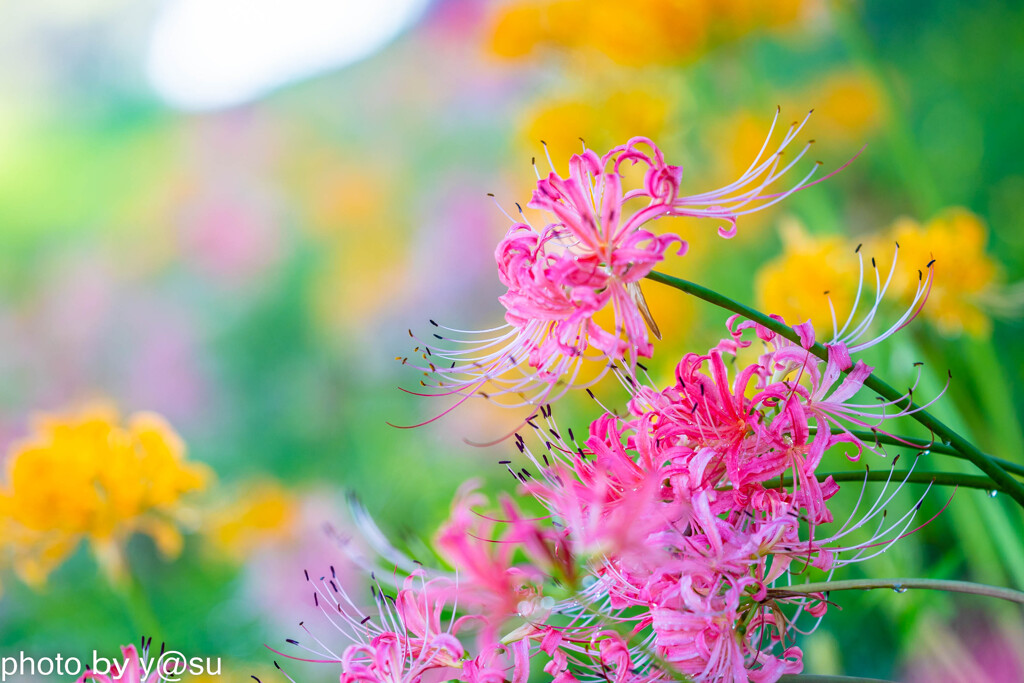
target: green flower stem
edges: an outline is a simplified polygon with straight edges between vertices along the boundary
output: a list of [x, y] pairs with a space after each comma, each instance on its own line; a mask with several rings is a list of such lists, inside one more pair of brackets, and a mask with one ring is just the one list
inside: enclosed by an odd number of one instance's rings
[[[850, 434], [864, 441], [873, 441], [882, 444], [914, 449], [947, 455], [962, 459], [969, 459], [954, 448], [939, 442], [929, 442], [914, 438], [901, 436], [890, 436], [885, 434], [863, 430], [849, 430]], [[989, 455], [987, 457], [1008, 472], [1020, 476], [1024, 476], [1024, 465]], [[816, 431], [812, 426], [812, 433]]]
[[[1003, 490], [988, 477], [947, 472], [916, 472], [881, 470], [877, 471], [859, 472], [854, 471], [823, 473], [815, 473], [820, 480], [830, 476], [837, 482], [891, 481], [896, 482], [904, 481], [916, 484], [933, 484], [943, 486], [955, 486], [993, 491]], [[764, 482], [765, 488], [778, 488], [787, 483], [782, 477]]]
[[772, 596], [819, 593], [847, 590], [866, 590], [886, 588], [901, 592], [906, 589], [915, 589], [936, 590], [979, 595], [1001, 599], [1024, 605], [1024, 592], [1012, 589], [964, 581], [911, 578], [899, 578], [895, 579], [858, 579], [816, 582], [778, 588], [769, 590], [767, 595]]
[[[938, 419], [908, 400], [907, 408], [915, 411], [911, 417], [928, 429], [942, 441], [956, 449], [994, 481], [1020, 505], [1024, 508], [1024, 484], [1014, 478], [996, 462]], [[652, 271], [646, 278], [672, 287], [742, 316], [759, 324], [798, 344], [801, 342], [793, 329], [766, 315], [719, 293], [689, 281]], [[903, 394], [872, 374], [866, 378], [864, 385], [889, 401], [905, 400]], [[808, 351], [823, 360], [828, 361], [827, 349], [821, 343], [815, 343]]]
[[785, 674], [779, 678], [779, 683], [892, 683], [882, 679], [833, 675]]

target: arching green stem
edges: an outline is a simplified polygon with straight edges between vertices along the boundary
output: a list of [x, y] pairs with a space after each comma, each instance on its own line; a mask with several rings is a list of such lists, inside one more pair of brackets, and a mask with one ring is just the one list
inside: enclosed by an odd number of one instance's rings
[[857, 579], [808, 583], [768, 590], [768, 597], [800, 595], [848, 590], [867, 590], [887, 588], [901, 593], [908, 589], [935, 590], [980, 595], [1005, 600], [1024, 605], [1024, 592], [1012, 589], [964, 581], [909, 578], [898, 578], [894, 579]]
[[892, 682], [881, 679], [857, 677], [850, 676], [830, 675], [792, 674], [785, 674], [778, 679], [779, 683], [890, 683]]
[[[864, 430], [849, 430], [850, 434], [866, 442], [874, 441], [877, 443], [949, 455], [961, 459], [969, 459], [953, 447], [939, 442], [930, 442], [915, 438], [896, 435], [892, 436], [876, 432]], [[988, 455], [990, 459], [1008, 472], [1020, 476], [1024, 476], [1024, 465], [1007, 460]], [[811, 432], [815, 433], [815, 428], [811, 427]]]
[[[956, 449], [1007, 492], [1018, 504], [1024, 507], [1024, 484], [1014, 478], [996, 462], [952, 429], [926, 411], [922, 410], [891, 386], [872, 374], [865, 379], [864, 385], [882, 397], [893, 402], [907, 400], [907, 410], [915, 411], [910, 417], [928, 429], [942, 441]], [[800, 344], [799, 337], [792, 328], [756, 310], [693, 282], [653, 271], [646, 278], [672, 287], [749, 319], [795, 343]], [[815, 343], [808, 351], [822, 360], [828, 361], [827, 349], [820, 343]]]
[[[830, 476], [837, 482], [849, 482], [880, 481], [905, 482], [917, 484], [934, 484], [942, 486], [955, 486], [993, 491], [1001, 491], [1000, 486], [987, 477], [979, 475], [969, 475], [946, 472], [922, 472], [892, 471], [887, 469], [877, 471], [861, 472], [851, 471], [827, 473], [815, 473], [820, 480]], [[781, 478], [777, 478], [763, 483], [766, 488], [777, 488], [789, 483]]]

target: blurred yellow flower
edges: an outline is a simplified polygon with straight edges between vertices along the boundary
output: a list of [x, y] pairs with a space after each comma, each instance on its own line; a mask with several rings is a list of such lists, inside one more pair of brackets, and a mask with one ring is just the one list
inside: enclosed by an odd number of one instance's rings
[[[878, 83], [869, 75], [859, 71], [846, 70], [833, 72], [802, 92], [785, 96], [779, 105], [782, 113], [778, 122], [774, 140], [783, 133], [791, 122], [799, 121], [813, 108], [813, 113], [802, 129], [799, 139], [805, 141], [817, 140], [817, 145], [824, 144], [829, 151], [845, 159], [851, 158], [870, 136], [884, 124], [887, 111], [883, 93]], [[722, 152], [716, 155], [719, 180], [728, 181], [743, 173], [762, 148], [767, 132], [763, 112], [740, 110], [725, 118], [713, 128], [713, 148]], [[770, 144], [766, 154], [773, 150]], [[817, 154], [813, 149], [808, 153], [813, 155]]]
[[[900, 244], [896, 268], [886, 299], [899, 299], [910, 306], [919, 281], [919, 274], [934, 260], [935, 276], [931, 292], [921, 314], [944, 335], [969, 334], [975, 336], [986, 336], [992, 329], [987, 307], [1000, 296], [997, 290], [998, 264], [984, 251], [989, 229], [980, 218], [966, 209], [953, 207], [942, 212], [923, 225], [910, 218], [901, 218], [863, 247], [866, 261], [875, 256], [883, 281], [888, 273], [895, 244]], [[796, 224], [790, 223], [783, 228], [783, 253], [762, 266], [756, 275], [755, 286], [758, 305], [765, 312], [781, 314], [788, 322], [796, 323], [810, 318], [820, 334], [831, 332], [832, 324], [828, 301], [821, 293], [828, 290], [841, 325], [852, 304], [858, 277], [857, 259], [852, 255], [856, 245], [851, 239], [834, 236], [810, 236]], [[865, 286], [873, 293], [873, 278], [866, 266]]]
[[838, 236], [810, 236], [798, 222], [789, 219], [781, 228], [783, 247], [783, 253], [765, 264], [756, 272], [754, 288], [758, 308], [767, 313], [780, 315], [790, 324], [797, 324], [810, 319], [821, 338], [831, 337], [833, 329], [832, 314], [828, 303], [831, 298], [840, 326], [846, 318], [853, 301], [858, 279], [858, 263], [848, 239]]
[[224, 554], [240, 562], [263, 544], [287, 540], [297, 517], [297, 503], [293, 496], [277, 482], [266, 481], [246, 484], [243, 495], [210, 513], [204, 522], [203, 529], [207, 541], [214, 546], [219, 554]]
[[600, 53], [622, 65], [672, 64], [695, 57], [712, 44], [741, 37], [755, 30], [776, 28], [790, 25], [814, 4], [811, 0], [781, 0], [769, 3], [756, 0], [638, 0], [627, 3], [616, 0], [526, 0], [503, 6], [497, 13], [490, 28], [488, 47], [491, 53], [508, 59], [522, 59], [544, 48], [555, 48], [578, 53]]
[[309, 296], [309, 304], [314, 320], [325, 333], [355, 332], [360, 324], [372, 324], [379, 314], [403, 300], [408, 292], [409, 225], [387, 193], [387, 189], [395, 185], [399, 170], [386, 165], [339, 165], [336, 160], [314, 156], [296, 170], [294, 191], [304, 212], [303, 226], [316, 246], [320, 261], [314, 267]]
[[184, 444], [162, 417], [151, 413], [135, 413], [123, 427], [115, 410], [106, 405], [93, 405], [66, 415], [39, 415], [30, 437], [13, 447], [8, 457], [8, 478], [0, 490], [0, 518], [7, 526], [6, 549], [13, 553], [13, 568], [27, 583], [38, 584], [75, 549], [83, 539], [88, 539], [102, 567], [115, 579], [123, 571], [121, 551], [128, 538], [136, 532], [148, 534], [165, 557], [178, 555], [183, 543], [176, 516], [184, 494], [203, 489], [211, 476], [205, 465], [185, 461]]
[[[719, 179], [727, 179], [732, 180], [742, 175], [764, 146], [769, 129], [764, 115], [745, 110], [733, 114], [720, 122], [714, 129], [715, 148], [721, 152], [717, 154]], [[784, 130], [788, 121], [781, 116], [792, 114], [792, 110], [786, 109], [780, 116], [776, 128]], [[765, 150], [765, 157], [775, 149], [770, 144]]]
[[396, 232], [386, 226], [368, 225], [365, 230], [354, 230], [338, 241], [327, 246], [328, 252], [322, 266], [316, 271], [310, 294], [310, 304], [315, 320], [325, 331], [350, 333], [360, 331], [358, 325], [370, 325], [382, 314], [406, 300], [411, 289], [408, 256], [404, 247], [407, 242], [396, 238]]
[[991, 321], [984, 308], [984, 300], [993, 293], [999, 271], [997, 264], [985, 251], [989, 230], [981, 218], [964, 208], [954, 207], [945, 210], [923, 225], [910, 218], [900, 218], [888, 229], [888, 236], [900, 244], [898, 279], [894, 280], [894, 290], [908, 300], [913, 296], [917, 281], [917, 272], [934, 259], [935, 279], [928, 301], [921, 314], [946, 335], [957, 335], [963, 332], [973, 336], [987, 336], [991, 330]]
[[867, 73], [854, 70], [843, 70], [830, 73], [823, 79], [805, 90], [793, 103], [796, 110], [808, 105], [815, 110], [808, 129], [808, 134], [834, 146], [837, 141], [844, 144], [857, 143], [858, 148], [865, 138], [879, 128], [887, 114], [884, 94], [877, 80]]
[[546, 143], [552, 158], [561, 164], [582, 150], [581, 137], [588, 147], [601, 154], [635, 136], [645, 136], [660, 142], [668, 126], [671, 103], [667, 95], [651, 89], [631, 88], [612, 92], [596, 98], [579, 97], [543, 101], [541, 105], [527, 112], [522, 128], [523, 143], [532, 148], [541, 140]]

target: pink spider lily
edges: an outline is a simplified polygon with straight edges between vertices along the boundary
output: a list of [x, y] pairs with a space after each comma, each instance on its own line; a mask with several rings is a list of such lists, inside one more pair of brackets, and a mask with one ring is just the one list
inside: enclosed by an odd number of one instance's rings
[[700, 681], [743, 683], [747, 681], [776, 681], [783, 673], [796, 673], [802, 670], [802, 654], [798, 648], [788, 648], [780, 658], [757, 646], [763, 624], [751, 622], [746, 633], [739, 630], [744, 618], [739, 606], [744, 582], [729, 583], [722, 574], [706, 572], [695, 576], [683, 576], [676, 579], [678, 590], [674, 595], [667, 591], [660, 594], [659, 599], [665, 602], [652, 609], [652, 628], [655, 634], [654, 643], [659, 654], [677, 670]]
[[[660, 336], [638, 284], [677, 244], [681, 256], [687, 245], [678, 235], [652, 233], [648, 227], [656, 219], [672, 216], [707, 218], [726, 223], [718, 232], [725, 238], [735, 234], [738, 218], [778, 203], [794, 192], [819, 182], [811, 180], [819, 164], [786, 191], [770, 192], [770, 188], [805, 155], [810, 142], [787, 164], [782, 163], [783, 150], [794, 141], [807, 119], [792, 125], [772, 154], [766, 155], [778, 118], [778, 112], [762, 148], [744, 175], [724, 188], [692, 196], [679, 196], [683, 168], [667, 164], [661, 151], [647, 138], [634, 138], [600, 157], [590, 149], [571, 157], [567, 179], [552, 171], [546, 178], [540, 175], [529, 206], [550, 217], [544, 227], [534, 228], [521, 212], [496, 250], [499, 278], [508, 289], [501, 298], [507, 324], [477, 333], [443, 327], [434, 322], [436, 342], [422, 342], [417, 348], [428, 365], [418, 368], [438, 382], [433, 386], [424, 381], [422, 395], [455, 397], [455, 402], [441, 416], [477, 393], [511, 407], [538, 406], [558, 398], [571, 387], [586, 387], [601, 379], [610, 367], [623, 366], [633, 375], [639, 358], [653, 354], [652, 336]], [[620, 169], [626, 162], [646, 167], [642, 188], [624, 190]], [[598, 321], [599, 312], [610, 309], [612, 325]]]
[[461, 680], [467, 683], [527, 683], [530, 671], [530, 647], [528, 641], [518, 641], [507, 645], [491, 645], [486, 647], [474, 658], [464, 663]]
[[[735, 631], [742, 590], [760, 585], [759, 596], [788, 567], [788, 554], [828, 569], [828, 554], [815, 541], [800, 536], [798, 508], [779, 499], [768, 514], [714, 505], [719, 493], [711, 486], [697, 491], [672, 485], [682, 472], [663, 451], [658, 457], [643, 455], [652, 441], [612, 427], [615, 419], [606, 416], [596, 421], [584, 446], [570, 447], [553, 427], [542, 458], [517, 441], [542, 475], [524, 482], [524, 488], [547, 505], [570, 539], [598, 539], [603, 552], [590, 555], [588, 568], [595, 580], [579, 594], [586, 606], [558, 605], [554, 612], [576, 616], [569, 631], [575, 637], [607, 618], [634, 625], [634, 631], [653, 628], [652, 634], [631, 654], [651, 674], [651, 663], [643, 648], [652, 648], [698, 680], [758, 680], [773, 680], [765, 671], [780, 674], [798, 669], [798, 650], [787, 650], [780, 659], [756, 644], [744, 644]], [[701, 584], [693, 590], [716, 603], [715, 609], [688, 601], [674, 602], [668, 593], [689, 581]], [[634, 518], [634, 538], [623, 542], [616, 516], [640, 499], [646, 508]], [[660, 635], [657, 624], [685, 622], [698, 629], [685, 639], [677, 630]], [[644, 480], [643, 467], [653, 467], [647, 478], [659, 484], [654, 498], [634, 485]], [[695, 643], [715, 635], [714, 652], [700, 652]], [[737, 588], [732, 594], [719, 593], [726, 576]], [[758, 604], [748, 598], [743, 605], [743, 613], [757, 611]], [[763, 620], [758, 637], [772, 625]], [[562, 464], [572, 458], [573, 470]], [[625, 612], [641, 608], [640, 615]]]
[[[809, 323], [797, 326], [799, 345], [754, 324], [730, 322], [731, 336], [706, 354], [687, 354], [679, 364], [674, 385], [660, 391], [646, 387], [622, 373], [625, 385], [635, 391], [627, 417], [606, 414], [594, 421], [582, 445], [569, 429], [564, 441], [547, 405], [540, 409], [541, 423], [529, 420], [545, 449], [536, 453], [517, 435], [517, 445], [539, 471], [538, 477], [520, 477], [523, 487], [549, 509], [580, 558], [588, 558], [592, 582], [581, 593], [589, 608], [582, 610], [559, 606], [555, 611], [576, 616], [575, 629], [596, 627], [595, 613], [653, 631], [645, 643], [696, 680], [771, 680], [800, 669], [800, 652], [784, 641], [798, 631], [796, 620], [804, 611], [820, 618], [826, 608], [820, 597], [786, 595], [784, 586], [812, 568], [827, 572], [877, 555], [911, 531], [920, 501], [900, 517], [886, 514], [902, 484], [885, 487], [877, 500], [861, 513], [861, 500], [838, 530], [823, 531], [833, 516], [826, 503], [840, 488], [833, 480], [816, 474], [827, 448], [851, 439], [846, 426], [833, 436], [829, 424], [877, 424], [915, 409], [891, 407], [904, 401], [863, 404], [854, 402], [872, 368], [851, 359], [846, 343], [864, 350], [912, 320], [927, 294], [930, 273], [910, 311], [875, 339], [868, 339], [862, 322], [852, 326], [854, 338], [837, 334], [826, 362], [809, 353], [815, 334]], [[751, 342], [742, 337], [747, 330], [755, 330], [766, 348], [757, 361], [731, 371], [726, 358]], [[634, 518], [633, 535], [621, 534], [620, 512]], [[780, 605], [795, 607], [793, 618], [783, 617]], [[873, 317], [882, 296], [877, 296], [867, 318]]]
[[875, 284], [874, 300], [858, 322], [856, 318], [864, 290], [863, 261], [858, 248], [861, 270], [856, 298], [848, 318], [841, 328], [836, 323], [833, 309], [833, 337], [826, 345], [828, 360], [823, 362], [808, 351], [815, 342], [815, 331], [809, 322], [794, 327], [802, 341], [798, 345], [754, 323], [742, 323], [732, 332], [735, 341], [744, 328], [754, 328], [768, 349], [761, 361], [762, 366], [781, 381], [768, 388], [758, 397], [763, 401], [774, 401], [784, 404], [784, 410], [795, 412], [787, 426], [800, 430], [799, 437], [808, 438], [802, 424], [815, 433], [808, 456], [814, 465], [828, 447], [843, 442], [853, 444], [857, 452], [850, 459], [857, 460], [865, 449], [877, 452], [877, 447], [854, 436], [849, 430], [860, 428], [888, 435], [884, 423], [925, 410], [943, 395], [948, 384], [925, 404], [912, 408], [913, 394], [920, 378], [920, 364], [916, 364], [917, 379], [904, 395], [894, 400], [880, 400], [869, 403], [858, 403], [855, 398], [874, 369], [861, 360], [854, 361], [851, 355], [875, 346], [910, 324], [922, 310], [934, 281], [934, 262], [927, 264], [925, 271], [921, 271], [916, 291], [909, 306], [893, 324], [873, 336], [868, 334], [893, 276], [898, 255], [898, 244], [888, 275], [883, 283], [875, 260], [871, 258]]
[[600, 563], [612, 557], [625, 566], [655, 564], [665, 556], [649, 538], [667, 525], [686, 525], [689, 513], [687, 503], [667, 504], [662, 474], [657, 464], [644, 458], [645, 451], [642, 447], [635, 451], [622, 443], [627, 433], [618, 419], [606, 414], [591, 424], [589, 437], [581, 444], [576, 442], [572, 429], [568, 430], [569, 442], [563, 440], [553, 420], [551, 406], [546, 406], [540, 411], [548, 426], [546, 434], [534, 419], [530, 420], [545, 443], [544, 451], [535, 454], [520, 434], [516, 434], [516, 445], [531, 461], [539, 473], [539, 477], [521, 477], [524, 491], [540, 501], [551, 514], [554, 522], [566, 531], [565, 540], [569, 554], [578, 561]]
[[325, 618], [345, 640], [340, 646], [326, 642], [301, 623], [308, 638], [301, 641], [289, 639], [289, 644], [305, 653], [299, 657], [268, 648], [292, 660], [339, 665], [341, 683], [434, 683], [460, 676], [466, 652], [456, 635], [473, 617], [445, 617], [453, 591], [453, 584], [445, 579], [426, 580], [422, 572], [408, 576], [395, 595], [389, 595], [376, 583], [372, 586], [377, 615], [367, 615], [336, 580], [332, 577], [321, 577], [318, 581], [306, 578], [314, 587], [315, 604]]
[[607, 683], [651, 683], [665, 678], [664, 672], [649, 667], [649, 657], [630, 647], [627, 641], [618, 632], [597, 627], [569, 628], [549, 628], [540, 643], [540, 649], [552, 658], [545, 667], [544, 671], [553, 677], [553, 683], [576, 683], [581, 675], [583, 681], [603, 681]]
[[[513, 557], [517, 551], [525, 550], [535, 558], [543, 561], [548, 549], [560, 542], [553, 530], [546, 531], [532, 520], [522, 518], [509, 501], [505, 501], [502, 512], [512, 519], [497, 521], [472, 510], [486, 503], [486, 498], [473, 490], [477, 482], [468, 482], [456, 497], [449, 520], [444, 524], [434, 540], [440, 553], [456, 570], [460, 578], [459, 600], [465, 605], [471, 605], [480, 616], [482, 627], [479, 639], [480, 643], [493, 643], [499, 641], [499, 630], [517, 617], [525, 618], [525, 632], [529, 632], [537, 620], [543, 621], [549, 608], [541, 589], [546, 575], [536, 563], [516, 564]], [[498, 526], [508, 527], [506, 533], [499, 535]]]
[[[529, 636], [544, 622], [554, 606], [551, 598], [544, 595], [543, 588], [546, 579], [557, 576], [570, 581], [575, 568], [564, 544], [563, 533], [552, 527], [545, 518], [537, 519], [524, 516], [508, 498], [502, 501], [501, 518], [485, 515], [479, 509], [488, 501], [475, 489], [480, 483], [472, 480], [462, 486], [453, 503], [450, 517], [442, 526], [434, 539], [437, 552], [455, 571], [426, 568], [393, 547], [361, 507], [354, 508], [353, 518], [381, 562], [392, 564], [396, 569], [437, 582], [447, 582], [451, 600], [472, 613], [477, 643], [482, 649], [491, 644]], [[355, 560], [371, 572], [376, 563], [357, 556]], [[529, 562], [519, 562], [518, 553], [523, 553]]]
[[[487, 500], [470, 486], [462, 490], [435, 541], [438, 556], [455, 570], [425, 569], [394, 548], [362, 512], [353, 514], [383, 561], [396, 567], [394, 598], [376, 587], [377, 619], [367, 616], [326, 576], [317, 585], [316, 600], [325, 617], [349, 638], [343, 650], [316, 639], [304, 646], [314, 660], [340, 664], [343, 682], [433, 683], [457, 678], [468, 683], [526, 682], [533, 655], [547, 654], [545, 672], [558, 682], [655, 683], [683, 674], [699, 682], [771, 683], [802, 668], [802, 652], [793, 642], [807, 616], [820, 621], [829, 607], [823, 595], [802, 593], [799, 585], [815, 574], [831, 576], [838, 568], [876, 556], [914, 530], [921, 499], [902, 515], [888, 512], [904, 484], [893, 470], [873, 503], [867, 497], [867, 476], [852, 513], [839, 524], [829, 506], [840, 485], [818, 470], [832, 446], [853, 443], [857, 452], [880, 449], [855, 438], [854, 428], [883, 429], [888, 420], [913, 414], [912, 389], [897, 399], [871, 403], [860, 399], [873, 369], [855, 356], [912, 322], [929, 294], [933, 271], [921, 275], [916, 298], [894, 324], [877, 334], [871, 328], [893, 274], [883, 277], [875, 265], [875, 296], [866, 313], [859, 313], [861, 291], [849, 317], [822, 349], [809, 322], [794, 327], [796, 341], [753, 323], [728, 322], [729, 336], [707, 352], [684, 354], [668, 387], [655, 387], [635, 373], [643, 348], [629, 340], [629, 326], [582, 348], [558, 326], [580, 311], [579, 324], [593, 324], [592, 314], [610, 302], [664, 256], [662, 239], [641, 227], [657, 217], [690, 209], [678, 195], [679, 170], [667, 165], [650, 142], [639, 138], [601, 158], [590, 152], [574, 157], [569, 178], [540, 178], [532, 205], [557, 219], [539, 232], [522, 222], [498, 252], [510, 326], [487, 361], [505, 358], [506, 343], [532, 324], [548, 325], [533, 345], [515, 346], [528, 368], [516, 392], [565, 359], [574, 359], [568, 384], [574, 383], [583, 357], [594, 348], [632, 394], [624, 415], [604, 410], [581, 440], [555, 423], [548, 397], [560, 379], [546, 378], [533, 415], [526, 419], [542, 447], [515, 435], [528, 468], [503, 459], [520, 490], [544, 509], [534, 516], [505, 496], [492, 514], [480, 510]], [[635, 196], [622, 190], [618, 165], [628, 161], [648, 167], [644, 188]], [[764, 347], [757, 359], [740, 365], [737, 357], [757, 339]], [[624, 218], [622, 202], [643, 197], [648, 205]]]

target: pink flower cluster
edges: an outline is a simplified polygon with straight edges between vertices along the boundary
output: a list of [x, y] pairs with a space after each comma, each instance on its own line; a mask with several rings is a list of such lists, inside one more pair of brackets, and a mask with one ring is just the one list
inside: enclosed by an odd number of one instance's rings
[[[795, 643], [802, 614], [818, 620], [827, 612], [826, 596], [798, 591], [811, 575], [828, 578], [839, 566], [873, 557], [912, 530], [917, 506], [897, 517], [886, 510], [903, 483], [887, 484], [878, 500], [837, 525], [828, 504], [840, 486], [818, 470], [829, 447], [847, 443], [851, 460], [878, 448], [857, 438], [851, 427], [885, 432], [885, 422], [908, 414], [909, 395], [893, 403], [858, 403], [856, 397], [872, 368], [850, 356], [850, 347], [867, 348], [892, 333], [863, 341], [864, 327], [826, 345], [827, 361], [816, 356], [815, 333], [809, 324], [796, 325], [797, 344], [757, 324], [729, 319], [729, 336], [706, 353], [682, 356], [669, 387], [652, 387], [619, 370], [632, 395], [624, 417], [605, 410], [582, 440], [556, 424], [550, 404], [528, 421], [536, 438], [515, 437], [524, 462], [504, 461], [526, 499], [520, 503], [507, 496], [489, 513], [486, 498], [468, 485], [456, 498], [451, 516], [435, 539], [435, 551], [453, 570], [428, 570], [390, 546], [368, 518], [361, 523], [384, 561], [407, 576], [393, 597], [375, 585], [376, 616], [367, 616], [329, 577], [313, 582], [321, 609], [351, 641], [338, 653], [316, 638], [311, 660], [341, 664], [341, 681], [502, 683], [525, 681], [534, 665], [560, 683], [595, 681], [634, 683], [678, 679], [769, 683], [802, 669], [802, 652]], [[755, 342], [764, 350], [748, 363], [738, 361]]]
[[[810, 577], [829, 578], [838, 567], [875, 556], [911, 531], [918, 505], [902, 515], [888, 515], [888, 507], [906, 480], [886, 481], [879, 499], [867, 505], [862, 494], [849, 518], [836, 522], [828, 504], [841, 488], [832, 476], [819, 470], [830, 447], [845, 444], [850, 460], [880, 447], [857, 436], [861, 429], [888, 435], [887, 422], [917, 412], [908, 393], [894, 401], [862, 402], [858, 397], [873, 368], [853, 356], [897, 332], [917, 315], [930, 289], [931, 272], [922, 277], [911, 308], [889, 328], [871, 338], [869, 331], [891, 279], [875, 270], [876, 294], [865, 315], [857, 316], [862, 290], [849, 317], [822, 346], [809, 322], [794, 327], [785, 335], [756, 323], [729, 319], [727, 337], [706, 353], [689, 353], [680, 358], [669, 386], [652, 386], [636, 359], [652, 354], [638, 283], [680, 238], [655, 234], [644, 227], [661, 216], [685, 215], [723, 218], [732, 232], [737, 216], [784, 197], [763, 192], [781, 173], [777, 151], [728, 188], [695, 197], [679, 197], [680, 168], [668, 165], [650, 140], [636, 138], [601, 157], [589, 151], [570, 160], [570, 178], [541, 177], [530, 206], [551, 213], [556, 220], [538, 231], [525, 222], [514, 224], [497, 250], [508, 327], [491, 340], [458, 351], [424, 353], [453, 361], [450, 369], [429, 368], [441, 377], [442, 392], [467, 397], [503, 380], [505, 392], [525, 393], [533, 385], [545, 387], [523, 401], [534, 406], [531, 439], [515, 433], [518, 460], [501, 460], [515, 479], [521, 501], [504, 495], [492, 511], [471, 483], [460, 492], [432, 550], [449, 569], [428, 569], [392, 546], [364, 512], [356, 510], [357, 520], [380, 559], [356, 558], [365, 568], [394, 567], [394, 571], [372, 573], [375, 609], [366, 610], [330, 576], [311, 581], [317, 606], [348, 640], [338, 648], [307, 631], [299, 659], [340, 664], [340, 681], [524, 683], [537, 666], [555, 682], [645, 683], [678, 680], [770, 683], [802, 669], [802, 652], [795, 643], [803, 614], [818, 620], [827, 612], [827, 596], [799, 589]], [[574, 386], [581, 363], [593, 351], [631, 393], [623, 414], [604, 407], [581, 440], [555, 422], [550, 400], [554, 386]], [[624, 192], [619, 168], [628, 161], [647, 167], [642, 188]], [[615, 329], [602, 328], [593, 316], [608, 304], [615, 309]], [[636, 198], [645, 204], [629, 216], [623, 206]], [[518, 379], [504, 379], [504, 372], [528, 367]]]
[[[759, 154], [740, 178], [723, 188], [691, 196], [681, 196], [682, 167], [668, 164], [662, 152], [648, 138], [636, 137], [600, 156], [588, 149], [570, 159], [567, 179], [554, 172], [539, 178], [528, 208], [541, 212], [547, 223], [535, 228], [522, 210], [495, 251], [499, 277], [507, 292], [499, 298], [504, 308], [506, 325], [474, 333], [435, 325], [434, 340], [422, 340], [416, 349], [428, 365], [418, 368], [439, 381], [419, 394], [456, 397], [456, 406], [476, 393], [514, 406], [537, 405], [554, 400], [569, 387], [593, 384], [617, 363], [634, 372], [637, 359], [653, 355], [652, 336], [661, 336], [644, 300], [639, 283], [671, 251], [683, 256], [688, 245], [679, 235], [652, 233], [652, 222], [665, 217], [709, 218], [719, 222], [719, 234], [726, 238], [735, 235], [739, 217], [765, 208], [810, 185], [818, 164], [790, 189], [775, 193], [769, 189], [803, 157], [810, 144], [784, 165], [781, 153], [796, 138], [807, 119], [790, 127], [773, 153], [764, 155], [774, 134], [778, 113]], [[626, 164], [645, 168], [641, 186], [626, 191], [622, 182]], [[599, 361], [596, 372], [586, 370], [587, 361]], [[599, 321], [603, 311], [610, 322]]]

